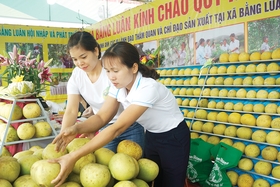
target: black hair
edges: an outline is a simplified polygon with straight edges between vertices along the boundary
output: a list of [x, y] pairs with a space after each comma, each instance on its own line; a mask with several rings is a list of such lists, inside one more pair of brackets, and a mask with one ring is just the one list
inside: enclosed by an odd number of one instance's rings
[[93, 53], [96, 49], [96, 47], [97, 47], [99, 51], [98, 58], [99, 60], [101, 57], [101, 50], [100, 46], [95, 39], [89, 32], [83, 31], [79, 31], [71, 35], [71, 36], [68, 42], [67, 46], [68, 52], [72, 47], [79, 46], [80, 46], [87, 51], [92, 51]]
[[235, 34], [233, 33], [229, 36], [231, 37], [235, 37]]
[[268, 37], [269, 36], [264, 36], [263, 39], [263, 41], [267, 39]]
[[202, 38], [199, 40], [199, 45], [200, 45], [204, 42], [206, 41]]
[[155, 79], [159, 79], [159, 75], [156, 70], [148, 67], [140, 63], [139, 53], [138, 52], [135, 46], [127, 42], [118, 42], [114, 44], [106, 50], [102, 58], [103, 63], [105, 61], [103, 60], [119, 59], [121, 63], [128, 67], [128, 68], [132, 68], [135, 62], [138, 66], [138, 70], [142, 75], [143, 77], [147, 77]]

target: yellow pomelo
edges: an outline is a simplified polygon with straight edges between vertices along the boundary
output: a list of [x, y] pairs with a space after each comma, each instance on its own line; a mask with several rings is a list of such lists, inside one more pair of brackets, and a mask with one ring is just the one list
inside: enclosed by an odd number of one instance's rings
[[197, 106], [198, 101], [196, 100], [198, 99], [191, 99], [189, 103], [190, 104], [188, 105], [193, 107]]
[[163, 85], [164, 84], [165, 85], [170, 85], [171, 79], [172, 78], [168, 78], [164, 79]]
[[268, 92], [265, 90], [259, 90], [257, 93], [256, 98], [267, 99], [268, 95]]
[[11, 120], [18, 120], [22, 118], [23, 114], [23, 112], [21, 108], [17, 105], [14, 106], [14, 109], [12, 114], [11, 114], [12, 110], [13, 104], [6, 104], [2, 105], [0, 113], [2, 114], [0, 115], [6, 119], [9, 119], [10, 115], [13, 115], [11, 116]]
[[272, 120], [271, 116], [262, 114], [263, 115], [261, 115], [257, 118], [256, 125], [260, 127], [264, 127], [269, 128], [271, 126], [271, 122]]
[[243, 153], [244, 153], [245, 147], [246, 147], [244, 143], [242, 142], [235, 142], [233, 145], [233, 147], [239, 150]]
[[266, 141], [267, 143], [279, 145], [280, 143], [280, 132], [276, 131], [272, 131], [268, 133], [266, 137]]
[[280, 48], [278, 48], [276, 49], [272, 52], [271, 58], [272, 56], [272, 59], [280, 59]]
[[216, 145], [220, 142], [220, 138], [216, 136], [210, 136], [207, 141], [209, 143]]
[[264, 85], [275, 85], [276, 83], [276, 79], [273, 77], [269, 77], [264, 80]]
[[192, 130], [199, 131], [201, 131], [202, 130], [203, 122], [199, 121], [195, 121], [192, 125], [191, 128], [192, 126]]
[[236, 97], [236, 90], [232, 89], [233, 90], [229, 90], [227, 96], [230, 97]]
[[266, 146], [261, 152], [261, 156], [266, 160], [275, 161], [277, 158], [278, 151], [277, 148], [276, 148], [272, 146]]
[[255, 90], [249, 90], [246, 95], [246, 98], [255, 98], [257, 93]]
[[181, 88], [178, 88], [174, 89], [172, 93], [174, 94], [172, 95], [179, 95], [180, 89]]
[[258, 156], [259, 156], [260, 152], [260, 148], [255, 144], [248, 144], [245, 148], [244, 152], [246, 156], [252, 157], [255, 158]]
[[228, 121], [229, 123], [240, 124], [241, 114], [235, 112], [231, 113], [228, 117]]
[[35, 130], [35, 127], [32, 125], [34, 124], [28, 123], [22, 123], [17, 129], [17, 134], [20, 139], [25, 140], [30, 139], [34, 136], [36, 128]]
[[278, 117], [279, 118], [274, 118], [271, 122], [271, 127], [276, 129], [280, 129], [280, 118]]
[[280, 179], [280, 166], [278, 166], [280, 165], [276, 166], [273, 168], [271, 173], [273, 177], [278, 178], [276, 179]]
[[198, 102], [198, 106], [201, 107], [207, 108], [208, 104], [208, 100], [206, 99], [202, 99]]
[[255, 117], [251, 114], [243, 114], [240, 119], [241, 124], [251, 126], [255, 126], [256, 125], [256, 121]]
[[176, 101], [179, 106], [183, 105], [182, 104], [182, 98], [176, 98]]
[[249, 174], [247, 173], [243, 173], [245, 174], [241, 174], [238, 178], [238, 180], [237, 185], [240, 187], [252, 187], [254, 182], [254, 181], [253, 177]]
[[22, 110], [23, 110], [23, 116], [26, 118], [35, 118], [40, 116], [41, 114], [41, 110], [40, 106], [36, 103], [29, 103], [25, 105]]
[[213, 77], [209, 77], [206, 82], [207, 85], [214, 85], [215, 83], [215, 79], [217, 78]]
[[182, 112], [184, 117], [187, 117], [187, 115], [189, 111], [187, 109], [183, 109]]
[[184, 75], [184, 69], [180, 69], [178, 73], [178, 75]]
[[170, 82], [170, 85], [176, 85], [176, 79], [172, 79]]
[[253, 108], [253, 111], [256, 112], [263, 113], [264, 111], [265, 106], [263, 104], [259, 103], [260, 104], [255, 104]]
[[253, 184], [253, 187], [261, 187], [259, 186], [264, 187], [270, 187], [270, 183], [266, 180], [261, 178], [259, 178], [255, 180]]
[[227, 110], [233, 110], [234, 107], [234, 103], [230, 102], [228, 102], [224, 105], [224, 109]]
[[239, 55], [239, 60], [240, 62], [245, 61], [249, 61], [250, 57], [250, 55], [249, 54], [245, 52], [241, 52]]
[[238, 177], [239, 177], [237, 173], [234, 171], [227, 171], [227, 173], [226, 173], [231, 182], [232, 186], [236, 186], [237, 185]]
[[198, 81], [198, 77], [192, 77], [190, 80], [190, 85], [197, 85]]
[[204, 78], [200, 78], [198, 81], [198, 85], [204, 85], [205, 81], [205, 79]]
[[247, 158], [243, 158], [239, 161], [238, 166], [238, 168], [242, 169], [246, 171], [248, 171], [252, 170], [253, 166], [253, 163], [251, 159]]
[[211, 111], [210, 111], [207, 116], [207, 120], [216, 121], [218, 113], [219, 112]]
[[242, 88], [238, 90], [236, 94], [236, 97], [239, 98], [245, 98], [247, 93], [248, 92], [244, 89]]
[[236, 69], [236, 73], [245, 73], [246, 66], [242, 64], [243, 65], [239, 65]]
[[207, 122], [203, 124], [202, 129], [203, 132], [212, 133], [213, 131], [214, 125], [215, 124], [211, 122]]
[[204, 134], [200, 135], [199, 138], [200, 138], [206, 142], [208, 139], [208, 135]]
[[200, 96], [201, 92], [202, 92], [201, 88], [195, 88], [193, 92], [193, 95], [196, 96]]
[[212, 101], [208, 102], [208, 108], [216, 108], [216, 103], [213, 99]]
[[246, 66], [245, 72], [247, 73], [256, 72], [256, 65], [254, 64], [250, 64]]
[[187, 88], [181, 88], [179, 92], [179, 95], [186, 95]]
[[273, 54], [269, 51], [266, 51], [262, 53], [261, 56], [261, 60], [267, 60], [271, 59], [272, 55]]
[[234, 81], [235, 80], [231, 77], [227, 77], [224, 81], [224, 85], [232, 85]]
[[96, 163], [108, 166], [111, 159], [115, 153], [111, 150], [107, 148], [103, 147], [98, 149], [94, 152], [94, 155], [96, 159]]
[[237, 53], [231, 53], [229, 56], [229, 62], [238, 62], [239, 60], [239, 54]]
[[227, 72], [228, 74], [232, 73], [236, 73], [236, 66], [234, 65], [230, 65], [229, 67], [228, 65]]
[[247, 140], [251, 139], [252, 133], [253, 133], [251, 128], [245, 127], [239, 127], [237, 130], [237, 137], [241, 138], [242, 139], [247, 139]]
[[219, 124], [215, 125], [213, 129], [213, 133], [216, 134], [223, 135], [225, 131], [226, 127], [226, 125], [222, 124]]
[[208, 114], [206, 110], [200, 109], [199, 108], [196, 112], [196, 116], [195, 114], [196, 118], [201, 119], [207, 119], [207, 114]]
[[243, 83], [243, 79], [241, 78], [235, 78], [233, 84], [234, 85], [242, 85]]
[[272, 164], [268, 162], [263, 161], [259, 161], [255, 164], [254, 168], [255, 172], [259, 174], [265, 175], [269, 175], [271, 172], [272, 168]]
[[235, 137], [236, 135], [237, 127], [233, 126], [230, 126], [226, 128], [224, 134], [226, 136]]
[[267, 133], [263, 130], [256, 130], [252, 135], [252, 140], [258, 142], [265, 142], [266, 141], [266, 137]]
[[193, 95], [194, 88], [188, 88], [186, 92], [186, 95]]
[[212, 90], [211, 88], [210, 95], [213, 96], [218, 96], [219, 94], [219, 89], [217, 88], [213, 88]]
[[190, 85], [190, 79], [186, 79], [184, 82], [184, 85]]
[[34, 124], [36, 130], [35, 131], [35, 135], [33, 135], [37, 138], [42, 137], [46, 137], [51, 135], [52, 133], [52, 129], [50, 125], [47, 121], [41, 121], [37, 122], [36, 124]]
[[216, 103], [216, 109], [224, 109], [224, 102], [222, 101], [218, 101], [220, 102]]
[[203, 75], [208, 73], [208, 68], [203, 68], [200, 70], [200, 74], [204, 74]]
[[264, 83], [264, 78], [260, 76], [258, 76], [254, 78], [253, 81], [253, 85], [263, 85]]
[[217, 116], [217, 121], [224, 122], [228, 122], [228, 114], [225, 112], [219, 112]]
[[170, 75], [178, 75], [179, 70], [176, 68], [172, 70], [172, 74]]
[[267, 67], [265, 63], [262, 63], [258, 64], [256, 68], [256, 72], [266, 72], [267, 71]]
[[217, 77], [215, 80], [215, 85], [223, 85], [224, 81], [224, 78], [222, 77]]
[[279, 65], [275, 62], [271, 62], [273, 63], [269, 63], [267, 67], [267, 72], [279, 71]]
[[210, 96], [211, 89], [209, 88], [205, 88], [203, 91], [203, 96]]
[[167, 70], [165, 69], [164, 69], [160, 71], [160, 75], [166, 75]]
[[187, 114], [188, 119], [189, 118], [193, 118], [195, 113], [193, 112], [195, 111], [189, 111]]
[[198, 75], [199, 73], [199, 69], [197, 68], [195, 68], [191, 70], [191, 75]]
[[218, 68], [217, 66], [214, 66], [210, 68], [209, 74], [217, 74]]
[[170, 69], [166, 70], [165, 76], [166, 75], [172, 75], [172, 69]]
[[184, 80], [183, 79], [179, 79], [176, 81], [176, 85], [183, 85]]
[[253, 79], [252, 77], [245, 77], [243, 80], [243, 85], [252, 85]]
[[188, 106], [189, 104], [189, 99], [184, 99], [182, 102], [182, 106]]
[[221, 63], [228, 62], [229, 62], [229, 54], [228, 53], [224, 53], [220, 55], [219, 60]]
[[226, 73], [227, 71], [227, 67], [225, 66], [222, 66], [218, 67], [217, 73], [220, 74]]
[[199, 136], [199, 134], [195, 132], [191, 132], [190, 136], [192, 140], [193, 139], [200, 137]]
[[239, 102], [234, 105], [234, 110], [237, 111], [242, 111], [243, 109], [243, 105], [244, 107], [243, 103]]
[[278, 105], [274, 103], [270, 103], [266, 105], [265, 108], [265, 113], [269, 113], [276, 114], [277, 112]]
[[133, 141], [129, 140], [123, 140], [118, 144], [117, 149], [117, 153], [124, 153], [136, 159], [137, 160], [141, 158], [143, 153], [143, 151], [140, 145], [137, 143]]
[[219, 141], [222, 142], [228, 145], [232, 146], [233, 145], [233, 141], [229, 138], [224, 138], [221, 140]]
[[186, 68], [184, 71], [184, 75], [190, 75], [192, 70], [191, 68]]
[[[249, 103], [250, 104], [245, 104], [243, 107], [243, 111], [250, 112], [254, 111], [253, 110], [253, 104]], [[248, 94], [248, 93], [247, 92], [247, 94]], [[248, 97], [247, 96], [247, 98], [248, 98]]]
[[270, 93], [269, 91], [268, 98], [269, 99], [279, 99], [280, 97], [280, 95], [278, 91], [271, 91]]
[[261, 59], [261, 55], [260, 52], [253, 52], [250, 56], [250, 61], [256, 61]]

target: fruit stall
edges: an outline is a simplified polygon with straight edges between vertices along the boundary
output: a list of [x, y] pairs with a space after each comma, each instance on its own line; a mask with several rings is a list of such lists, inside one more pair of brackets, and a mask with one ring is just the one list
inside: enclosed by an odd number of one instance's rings
[[[262, 54], [258, 53], [246, 54], [247, 53], [235, 54], [222, 54], [218, 62], [213, 62], [203, 66], [199, 65], [169, 68], [158, 68], [158, 72], [160, 76], [159, 82], [165, 85], [175, 96], [179, 106], [191, 131], [191, 140], [199, 138], [210, 144], [216, 145], [222, 142], [235, 148], [241, 151], [242, 155], [236, 166], [226, 171], [231, 182], [232, 186], [244, 186], [244, 181], [249, 186], [280, 186], [280, 167], [279, 163], [280, 159], [280, 99], [280, 49], [276, 49], [273, 53], [267, 52]], [[205, 152], [205, 149], [200, 149], [200, 152]]]

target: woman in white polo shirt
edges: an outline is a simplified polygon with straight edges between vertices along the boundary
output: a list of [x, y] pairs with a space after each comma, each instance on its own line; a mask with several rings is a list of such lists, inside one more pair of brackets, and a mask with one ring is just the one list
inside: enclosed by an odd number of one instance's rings
[[119, 104], [123, 104], [124, 110], [120, 115], [115, 123], [106, 128], [96, 136], [88, 143], [79, 149], [53, 161], [61, 164], [61, 172], [53, 182], [54, 183], [60, 185], [71, 171], [74, 164], [79, 158], [103, 146], [124, 132], [135, 121], [139, 122], [146, 130], [144, 156], [154, 161], [159, 165], [160, 171], [158, 176], [155, 180], [154, 187], [183, 187], [185, 179], [189, 155], [190, 143], [190, 133], [183, 116], [172, 93], [163, 85], [155, 80], [159, 77], [156, 71], [150, 69], [139, 62], [139, 55], [136, 48], [132, 45], [126, 42], [119, 42], [112, 45], [105, 53], [102, 60], [108, 76], [114, 86], [110, 88], [108, 96], [102, 107], [96, 115], [92, 116], [83, 122], [64, 130], [54, 141], [59, 149], [65, 145], [64, 138], [70, 135], [74, 135], [78, 133], [84, 133], [95, 130], [94, 127], [103, 125], [110, 121], [117, 111]]
[[[105, 70], [102, 66], [101, 59], [100, 61], [101, 54], [99, 45], [92, 35], [89, 33], [84, 31], [80, 31], [73, 34], [70, 38], [67, 45], [70, 55], [76, 67], [75, 67], [69, 80], [67, 86], [67, 101], [66, 110], [63, 119], [61, 132], [66, 128], [75, 124], [77, 119], [79, 103], [82, 97], [90, 106], [95, 115], [99, 110], [103, 104], [108, 93], [111, 84], [109, 80]], [[120, 136], [116, 138], [104, 146], [115, 152], [117, 147], [118, 143], [125, 139], [128, 139], [136, 142], [142, 147], [144, 147], [144, 128], [140, 124], [132, 122], [133, 125], [129, 128]], [[122, 106], [120, 106], [115, 116], [109, 121], [105, 127], [115, 122], [119, 115], [123, 110]], [[98, 126], [100, 127], [93, 132], [99, 131], [99, 129], [103, 130], [105, 128], [102, 126]], [[69, 142], [75, 137], [69, 137], [67, 141]], [[93, 123], [88, 125], [94, 125]]]

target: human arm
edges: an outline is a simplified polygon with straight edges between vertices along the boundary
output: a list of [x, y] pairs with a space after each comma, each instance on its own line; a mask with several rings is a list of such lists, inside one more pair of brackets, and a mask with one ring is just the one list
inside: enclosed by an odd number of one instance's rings
[[96, 132], [101, 128], [111, 121], [118, 111], [119, 103], [115, 98], [108, 96], [105, 101], [101, 108], [96, 115], [94, 115], [90, 117], [86, 120], [82, 122], [77, 123], [74, 125], [70, 127], [64, 129], [61, 132], [53, 141], [56, 145], [56, 150], [64, 150], [69, 142], [68, 139], [72, 138], [71, 140], [78, 134], [82, 134], [92, 132]]
[[[109, 126], [102, 131], [96, 136], [92, 139], [86, 144], [79, 149], [61, 157], [57, 159], [52, 160], [52, 162], [58, 162], [61, 166], [60, 172], [56, 178], [51, 182], [57, 185], [54, 187], [57, 187], [62, 184], [72, 170], [75, 163], [78, 159], [102, 147], [117, 137], [121, 134], [135, 122], [147, 109], [147, 107], [136, 105], [131, 105], [125, 110], [124, 110], [115, 123]], [[76, 130], [80, 131], [81, 126], [76, 128], [78, 129]], [[99, 111], [95, 116], [101, 115]]]

